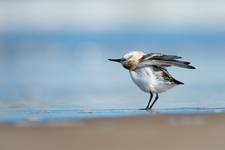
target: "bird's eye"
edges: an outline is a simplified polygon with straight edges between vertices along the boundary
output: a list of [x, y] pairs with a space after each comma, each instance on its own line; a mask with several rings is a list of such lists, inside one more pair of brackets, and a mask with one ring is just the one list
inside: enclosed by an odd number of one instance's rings
[[125, 58], [121, 58], [121, 62], [126, 61], [126, 59]]

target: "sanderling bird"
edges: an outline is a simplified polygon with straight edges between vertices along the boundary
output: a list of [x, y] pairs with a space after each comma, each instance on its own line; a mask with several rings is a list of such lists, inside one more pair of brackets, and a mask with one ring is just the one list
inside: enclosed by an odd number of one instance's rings
[[[158, 94], [166, 91], [174, 86], [183, 84], [185, 84], [181, 82], [172, 77], [169, 73], [166, 68], [172, 66], [173, 66], [190, 69], [194, 69], [196, 68], [192, 66], [191, 67], [190, 62], [179, 60], [183, 57], [181, 57], [174, 55], [169, 55], [158, 53], [153, 53], [145, 54], [144, 52], [140, 51], [133, 51], [124, 55], [122, 58], [118, 59], [107, 59], [110, 61], [121, 63], [123, 67], [129, 70], [130, 76], [133, 81], [141, 90], [150, 94], [150, 98], [147, 105], [145, 109], [148, 110], [152, 109], [153, 106], [158, 99], [159, 98]], [[154, 94], [156, 95], [153, 102], [151, 103], [152, 97], [153, 99]]]

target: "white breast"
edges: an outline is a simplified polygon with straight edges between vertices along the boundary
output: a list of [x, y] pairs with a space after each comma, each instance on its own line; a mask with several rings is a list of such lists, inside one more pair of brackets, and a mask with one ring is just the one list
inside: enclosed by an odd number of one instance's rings
[[141, 68], [134, 70], [136, 71], [130, 71], [130, 74], [131, 78], [136, 85], [143, 91], [149, 93], [150, 91], [154, 93], [159, 93], [164, 92], [173, 87], [174, 85], [169, 82], [164, 80], [161, 76], [160, 72], [154, 72], [151, 67], [143, 67], [145, 68]]

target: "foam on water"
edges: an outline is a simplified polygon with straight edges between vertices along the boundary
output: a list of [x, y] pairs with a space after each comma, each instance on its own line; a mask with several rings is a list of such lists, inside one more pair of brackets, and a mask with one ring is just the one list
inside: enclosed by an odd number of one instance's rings
[[147, 111], [138, 109], [96, 109], [92, 110], [88, 109], [89, 110], [81, 109], [35, 109], [31, 108], [33, 109], [1, 109], [0, 112], [0, 123], [12, 124], [16, 124], [34, 122], [44, 123], [56, 121], [74, 121], [91, 119], [102, 118], [108, 118], [127, 117], [129, 116], [148, 115], [170, 114], [175, 115], [186, 115], [207, 114], [212, 114], [225, 113], [225, 108], [171, 108], [155, 109], [151, 111]]

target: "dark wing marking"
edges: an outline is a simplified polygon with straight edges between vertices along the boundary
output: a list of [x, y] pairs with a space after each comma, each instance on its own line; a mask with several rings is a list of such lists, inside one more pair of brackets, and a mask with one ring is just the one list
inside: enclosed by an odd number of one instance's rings
[[174, 66], [184, 68], [190, 69], [194, 69], [196, 68], [192, 66], [191, 67], [190, 62], [178, 60], [176, 59], [181, 59], [181, 57], [174, 55], [169, 55], [158, 53], [150, 53], [145, 55], [140, 59], [140, 63], [139, 63], [138, 67], [146, 67], [154, 65], [156, 66], [167, 67]]
[[166, 69], [158, 66], [152, 66], [153, 70], [156, 71], [161, 71], [161, 74], [163, 79], [173, 83], [176, 84], [185, 84], [183, 82], [179, 81], [172, 77]]
[[140, 59], [142, 60], [157, 59], [163, 59], [168, 60], [181, 59], [182, 57], [174, 55], [168, 55], [160, 53], [150, 53], [145, 55]]

